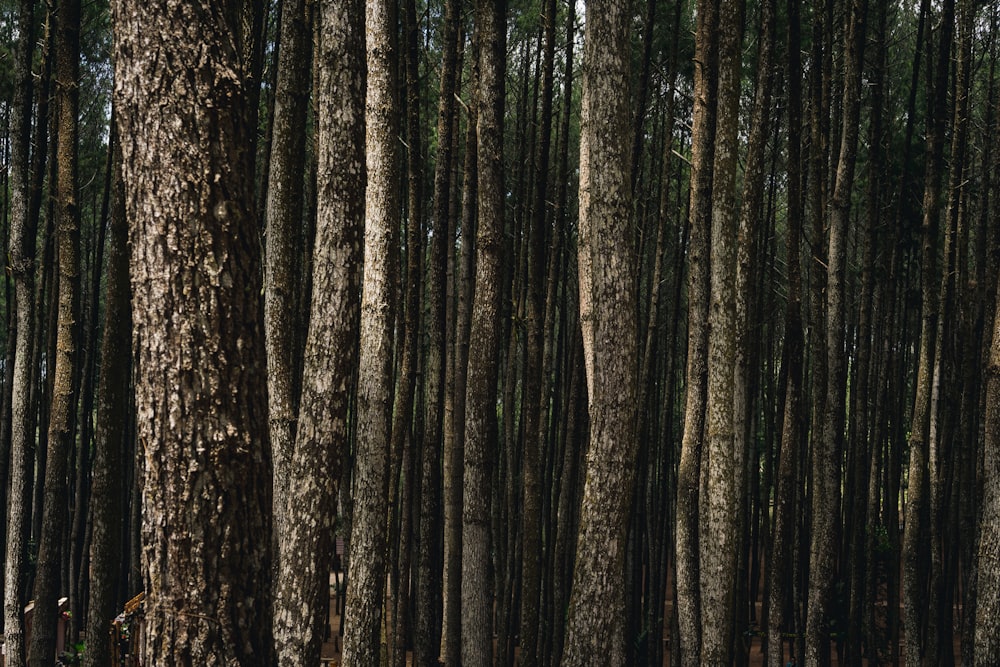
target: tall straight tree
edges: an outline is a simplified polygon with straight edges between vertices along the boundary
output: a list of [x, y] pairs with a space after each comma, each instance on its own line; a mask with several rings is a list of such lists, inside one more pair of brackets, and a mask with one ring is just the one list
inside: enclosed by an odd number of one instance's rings
[[366, 3], [366, 52], [368, 70], [366, 100], [366, 154], [367, 174], [364, 243], [364, 281], [362, 291], [357, 409], [358, 432], [354, 474], [354, 501], [349, 558], [351, 574], [348, 582], [343, 662], [347, 667], [381, 664], [380, 642], [387, 559], [387, 498], [392, 396], [392, 328], [394, 324], [396, 231], [399, 224], [399, 180], [396, 33], [395, 0], [380, 0]]
[[631, 197], [630, 162], [630, 114], [628, 90], [630, 82], [629, 3], [621, 0], [595, 0], [587, 4], [581, 118], [580, 179], [579, 297], [581, 313], [588, 319], [583, 338], [591, 426], [572, 589], [567, 624], [564, 665], [588, 665], [600, 654], [609, 666], [626, 664], [625, 620], [625, 549], [637, 447], [635, 432], [637, 341], [631, 325], [637, 318], [634, 259], [629, 242]]
[[108, 626], [117, 614], [117, 603], [124, 592], [118, 581], [124, 519], [123, 494], [127, 426], [131, 405], [130, 382], [131, 356], [121, 352], [128, 349], [131, 332], [131, 308], [128, 277], [128, 226], [125, 214], [125, 194], [121, 186], [121, 154], [117, 146], [117, 132], [112, 125], [109, 154], [112, 158], [112, 202], [109, 224], [104, 323], [101, 345], [100, 378], [97, 393], [97, 423], [91, 509], [92, 534], [90, 553], [90, 600], [86, 622], [86, 650], [83, 664], [87, 667], [100, 667], [111, 662], [110, 645], [107, 640]]
[[336, 483], [342, 479], [342, 464], [348, 449], [348, 406], [357, 353], [362, 222], [364, 214], [364, 113], [363, 7], [359, 0], [323, 3], [320, 10], [318, 107], [319, 111], [317, 184], [318, 194], [316, 238], [312, 254], [313, 287], [305, 352], [301, 401], [294, 448], [289, 468], [288, 496], [282, 509], [286, 514], [275, 598], [275, 642], [280, 665], [317, 665], [327, 624], [329, 604], [329, 565], [334, 557], [333, 524], [337, 511]]
[[113, 4], [116, 98], [130, 229], [138, 438], [144, 449], [142, 501], [143, 576], [146, 588], [144, 663], [162, 665], [222, 664], [250, 666], [274, 664], [271, 625], [271, 466], [267, 436], [260, 249], [252, 196], [253, 157], [250, 153], [245, 84], [248, 64], [241, 59], [240, 3], [115, 0]]
[[699, 504], [700, 589], [702, 632], [702, 659], [709, 664], [732, 664], [736, 568], [740, 540], [738, 518], [741, 471], [745, 453], [737, 450], [734, 428], [734, 375], [736, 371], [736, 264], [739, 209], [736, 190], [736, 176], [739, 146], [738, 139], [743, 1], [719, 2], [718, 29], [718, 76], [715, 142], [712, 183], [709, 273], [710, 277], [707, 406], [703, 460], [704, 495]]
[[846, 390], [845, 337], [845, 280], [848, 225], [851, 207], [858, 139], [861, 99], [861, 73], [865, 35], [867, 3], [863, 0], [852, 0], [846, 17], [843, 80], [843, 102], [841, 140], [830, 214], [826, 297], [827, 329], [827, 385], [821, 444], [813, 453], [812, 525], [810, 551], [810, 574], [806, 642], [806, 659], [808, 663], [826, 665], [829, 661], [829, 598], [835, 573], [836, 540], [840, 501], [840, 460], [844, 434]]
[[304, 210], [306, 119], [311, 77], [312, 31], [312, 0], [282, 0], [281, 6], [278, 68], [271, 131], [268, 184], [266, 196], [265, 331], [267, 349], [269, 428], [273, 465], [274, 522], [276, 554], [282, 550], [291, 462], [295, 446], [297, 408], [296, 327], [297, 301], [299, 281], [297, 248]]
[[498, 434], [497, 413], [497, 380], [499, 368], [499, 344], [504, 216], [503, 135], [505, 64], [506, 60], [506, 0], [477, 0], [476, 17], [479, 44], [478, 129], [478, 223], [476, 241], [476, 271], [469, 340], [466, 406], [462, 554], [462, 664], [466, 667], [486, 667], [492, 664], [493, 614], [493, 586], [491, 567], [492, 484]]
[[9, 467], [9, 486], [7, 499], [4, 583], [4, 627], [6, 660], [11, 664], [22, 665], [25, 659], [23, 614], [27, 548], [26, 531], [30, 517], [27, 492], [30, 473], [27, 456], [34, 438], [30, 393], [34, 336], [35, 262], [37, 219], [31, 215], [29, 162], [33, 79], [31, 69], [34, 40], [34, 0], [20, 0], [18, 8], [17, 24], [19, 37], [15, 47], [14, 62], [15, 87], [10, 119], [10, 218], [9, 259], [16, 300], [15, 328], [16, 333], [11, 406], [11, 443]]
[[55, 158], [55, 220], [58, 272], [57, 292], [58, 314], [51, 403], [49, 407], [48, 442], [44, 480], [44, 499], [34, 591], [35, 602], [31, 641], [28, 647], [28, 664], [37, 667], [54, 664], [58, 613], [58, 600], [61, 587], [61, 554], [67, 518], [68, 470], [70, 453], [73, 447], [76, 403], [75, 378], [79, 358], [77, 325], [80, 314], [80, 202], [78, 196], [78, 128], [80, 49], [80, 0], [66, 0], [57, 7], [55, 26], [56, 30], [54, 72], [57, 105]]

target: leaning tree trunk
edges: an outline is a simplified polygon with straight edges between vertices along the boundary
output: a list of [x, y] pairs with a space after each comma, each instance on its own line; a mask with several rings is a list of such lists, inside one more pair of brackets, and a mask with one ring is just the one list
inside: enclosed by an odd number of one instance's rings
[[250, 144], [241, 50], [233, 35], [238, 33], [239, 3], [114, 1], [116, 100], [130, 231], [138, 440], [144, 445], [143, 524], [143, 571], [146, 585], [144, 663], [167, 666], [200, 664], [273, 665], [271, 630], [271, 466], [267, 437], [260, 247], [253, 206]]
[[313, 289], [304, 361], [303, 382], [294, 451], [290, 460], [287, 503], [280, 509], [286, 513], [275, 597], [275, 641], [279, 662], [283, 666], [318, 664], [328, 616], [330, 564], [334, 557], [333, 526], [337, 511], [337, 488], [348, 449], [348, 406], [357, 353], [360, 267], [364, 184], [363, 159], [364, 96], [362, 51], [362, 6], [359, 0], [323, 4], [320, 15], [319, 100], [317, 187], [319, 192], [316, 237], [313, 252]]
[[630, 119], [627, 94], [630, 78], [629, 5], [621, 0], [596, 0], [587, 5], [581, 121], [580, 178], [579, 298], [581, 311], [589, 317], [583, 340], [591, 425], [572, 590], [567, 623], [564, 665], [589, 665], [599, 654], [608, 665], [625, 665], [625, 549], [637, 446], [635, 438], [635, 407], [637, 363], [635, 269], [630, 243], [622, 242], [630, 235]]
[[680, 654], [683, 666], [691, 667], [701, 664], [701, 618], [698, 517], [707, 392], [708, 356], [709, 250], [715, 122], [715, 93], [717, 85], [716, 57], [718, 1], [714, 0], [698, 0], [692, 131], [688, 274], [688, 332], [684, 424], [677, 478], [676, 536], [675, 554]]
[[345, 609], [344, 666], [380, 665], [380, 643], [387, 557], [388, 468], [391, 431], [392, 371], [392, 337], [395, 278], [394, 262], [399, 215], [398, 109], [396, 99], [395, 9], [392, 1], [366, 4], [366, 48], [368, 69], [366, 101], [366, 159], [367, 169], [365, 243], [361, 315], [361, 347], [359, 353], [357, 416], [358, 432], [354, 474], [354, 504], [350, 542], [350, 571]]
[[57, 290], [58, 314], [51, 403], [49, 412], [47, 461], [44, 478], [44, 499], [34, 592], [35, 604], [33, 615], [31, 643], [28, 647], [28, 664], [34, 667], [46, 667], [55, 661], [55, 648], [61, 580], [61, 560], [67, 517], [66, 505], [68, 490], [67, 480], [69, 455], [74, 443], [75, 377], [79, 356], [77, 346], [80, 309], [80, 206], [77, 190], [78, 164], [78, 130], [80, 39], [80, 0], [69, 0], [60, 6], [56, 15], [55, 70], [57, 113], [55, 216], [58, 273]]

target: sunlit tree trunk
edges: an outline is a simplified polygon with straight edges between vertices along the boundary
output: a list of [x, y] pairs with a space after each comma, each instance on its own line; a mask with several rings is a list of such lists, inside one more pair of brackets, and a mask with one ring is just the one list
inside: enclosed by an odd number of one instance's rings
[[117, 0], [114, 5], [116, 104], [130, 232], [138, 438], [144, 447], [143, 522], [143, 570], [146, 587], [143, 663], [162, 665], [222, 664], [252, 666], [274, 664], [271, 631], [271, 467], [267, 434], [260, 246], [252, 193], [252, 156], [247, 149], [251, 130], [246, 121], [244, 63], [240, 59], [238, 3], [173, 3]]
[[76, 409], [75, 375], [80, 356], [78, 348], [80, 307], [80, 203], [78, 196], [78, 131], [80, 40], [80, 4], [78, 0], [70, 0], [59, 6], [55, 23], [56, 30], [54, 70], [57, 106], [57, 142], [55, 148], [55, 218], [58, 276], [56, 294], [58, 314], [51, 403], [49, 408], [47, 461], [45, 471], [41, 530], [34, 590], [35, 606], [33, 614], [31, 642], [28, 648], [28, 664], [34, 667], [48, 666], [54, 662], [59, 599], [61, 591], [61, 554], [67, 522], [68, 465], [75, 435], [73, 414]]

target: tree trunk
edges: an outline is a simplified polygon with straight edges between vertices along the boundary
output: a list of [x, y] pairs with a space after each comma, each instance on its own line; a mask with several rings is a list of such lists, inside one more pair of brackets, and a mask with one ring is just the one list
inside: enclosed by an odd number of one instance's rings
[[143, 504], [143, 567], [146, 590], [143, 662], [160, 665], [273, 665], [271, 630], [271, 467], [267, 437], [260, 250], [252, 201], [252, 156], [248, 151], [243, 64], [233, 37], [240, 17], [237, 3], [181, 4], [114, 1], [116, 105], [123, 157], [127, 215], [130, 220], [138, 436], [145, 449]]
[[630, 78], [629, 7], [619, 0], [597, 1], [587, 6], [581, 122], [580, 179], [579, 297], [581, 314], [588, 313], [589, 321], [583, 332], [591, 426], [581, 513], [563, 665], [590, 665], [595, 655], [604, 655], [608, 665], [625, 665], [625, 550], [636, 454], [634, 405], [637, 367], [637, 342], [630, 324], [636, 322], [635, 269], [630, 245], [622, 240], [629, 238], [631, 200], [629, 84]]
[[363, 153], [364, 99], [362, 49], [362, 5], [358, 1], [324, 5], [321, 11], [317, 182], [319, 194], [316, 238], [313, 253], [313, 283], [312, 298], [305, 352], [301, 404], [287, 490], [285, 534], [281, 537], [282, 547], [275, 607], [275, 641], [279, 662], [283, 666], [315, 665], [319, 660], [328, 618], [330, 565], [334, 555], [333, 526], [337, 511], [337, 483], [341, 482], [349, 435], [347, 420], [354, 366], [357, 358], [358, 319], [364, 177], [362, 169]]
[[[30, 454], [34, 440], [33, 404], [29, 401], [31, 393], [33, 349], [35, 345], [35, 268], [37, 217], [32, 215], [31, 196], [30, 147], [32, 95], [32, 76], [31, 67], [34, 38], [34, 0], [20, 0], [17, 22], [19, 35], [14, 58], [15, 87], [11, 115], [10, 191], [11, 195], [9, 258], [16, 299], [16, 340], [7, 342], [15, 346], [12, 382], [11, 425], [11, 441], [7, 503], [4, 586], [4, 648], [7, 664], [19, 666], [25, 664], [24, 621], [27, 541], [30, 516], [30, 483], [28, 479], [32, 473]], [[47, 120], [40, 114], [38, 122], [43, 127]]]
[[112, 125], [110, 158], [113, 162], [112, 197], [107, 264], [104, 327], [101, 345], [101, 366], [97, 400], [97, 426], [91, 507], [93, 532], [90, 553], [90, 601], [86, 624], [86, 649], [83, 663], [85, 667], [102, 667], [111, 661], [108, 631], [111, 622], [118, 613], [118, 603], [125, 592], [118, 579], [125, 513], [122, 501], [125, 475], [127, 426], [131, 410], [130, 378], [132, 357], [121, 350], [128, 350], [131, 331], [131, 304], [129, 295], [127, 238], [128, 222], [125, 216], [125, 196], [121, 179], [121, 153], [117, 146], [116, 130]]
[[54, 360], [52, 399], [49, 412], [47, 457], [44, 480], [44, 499], [36, 576], [34, 588], [35, 606], [33, 613], [31, 642], [28, 648], [28, 664], [34, 667], [46, 667], [54, 662], [56, 630], [61, 583], [60, 565], [67, 519], [67, 480], [69, 456], [75, 437], [73, 414], [76, 408], [75, 375], [77, 371], [80, 305], [80, 204], [77, 191], [78, 163], [78, 130], [80, 39], [80, 5], [78, 0], [68, 0], [56, 14], [55, 70], [58, 136], [56, 146], [55, 219], [58, 260], [58, 319]]
[[476, 239], [476, 272], [470, 336], [465, 430], [462, 559], [462, 662], [465, 667], [485, 667], [492, 664], [493, 602], [491, 567], [491, 502], [498, 429], [496, 407], [500, 328], [502, 236], [504, 225], [503, 131], [504, 87], [506, 52], [506, 3], [502, 0], [478, 0], [476, 10], [479, 45], [478, 145], [477, 151], [479, 217]]
[[311, 0], [284, 0], [281, 4], [279, 54], [274, 107], [271, 123], [271, 147], [268, 164], [269, 173], [265, 209], [266, 239], [264, 312], [267, 358], [269, 432], [274, 471], [273, 480], [275, 554], [279, 562], [283, 559], [285, 526], [296, 519], [289, 516], [288, 487], [292, 479], [290, 468], [296, 441], [296, 419], [298, 412], [296, 335], [297, 305], [300, 266], [298, 242], [304, 214], [303, 197], [305, 181], [306, 114], [309, 100], [312, 49]]

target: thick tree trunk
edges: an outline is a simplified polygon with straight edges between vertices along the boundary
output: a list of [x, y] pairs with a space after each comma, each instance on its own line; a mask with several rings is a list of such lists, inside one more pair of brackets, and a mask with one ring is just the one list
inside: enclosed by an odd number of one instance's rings
[[114, 1], [116, 98], [131, 246], [138, 437], [144, 446], [143, 523], [143, 568], [146, 587], [144, 663], [162, 665], [273, 665], [271, 630], [271, 467], [267, 437], [260, 250], [252, 193], [252, 157], [248, 150], [243, 63], [233, 38], [239, 18], [238, 3], [171, 3]]
[[581, 313], [587, 313], [590, 321], [583, 331], [591, 425], [572, 590], [567, 625], [563, 665], [588, 665], [599, 654], [610, 665], [625, 665], [625, 546], [637, 448], [635, 432], [637, 345], [634, 328], [627, 324], [636, 322], [635, 266], [629, 242], [630, 206], [630, 118], [627, 92], [630, 84], [629, 5], [619, 0], [597, 1], [587, 6], [581, 122], [580, 174], [579, 300]]

